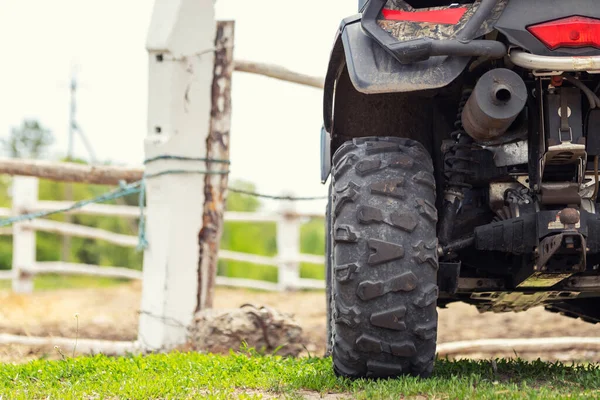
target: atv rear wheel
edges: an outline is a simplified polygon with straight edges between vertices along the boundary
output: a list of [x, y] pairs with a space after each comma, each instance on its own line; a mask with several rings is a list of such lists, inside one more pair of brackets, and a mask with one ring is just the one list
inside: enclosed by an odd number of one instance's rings
[[407, 139], [374, 137], [355, 139], [342, 145], [333, 156], [331, 207], [332, 291], [331, 312], [334, 328], [331, 334], [333, 362], [336, 374], [346, 377], [392, 377], [409, 374], [426, 377], [432, 373], [436, 349], [437, 329], [437, 272], [438, 266], [436, 230], [437, 214], [435, 206], [435, 182], [431, 157], [419, 142]]

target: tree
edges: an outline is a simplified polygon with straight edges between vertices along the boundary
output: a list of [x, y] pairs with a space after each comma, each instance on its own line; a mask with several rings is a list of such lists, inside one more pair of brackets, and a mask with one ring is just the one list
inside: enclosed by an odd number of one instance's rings
[[11, 128], [11, 132], [8, 138], [2, 140], [2, 145], [5, 152], [9, 157], [16, 158], [30, 158], [37, 159], [44, 156], [50, 145], [54, 143], [54, 138], [52, 132], [44, 127], [36, 120], [24, 120], [19, 128]]
[[[52, 132], [42, 126], [39, 121], [25, 119], [18, 128], [12, 128], [10, 133], [7, 138], [0, 139], [3, 150], [6, 155], [13, 158], [32, 158], [36, 159], [42, 157], [54, 140]], [[10, 269], [12, 260], [12, 237], [3, 235], [0, 239], [0, 269]], [[11, 179], [3, 175], [0, 179], [0, 207], [10, 207], [11, 201], [7, 194]]]

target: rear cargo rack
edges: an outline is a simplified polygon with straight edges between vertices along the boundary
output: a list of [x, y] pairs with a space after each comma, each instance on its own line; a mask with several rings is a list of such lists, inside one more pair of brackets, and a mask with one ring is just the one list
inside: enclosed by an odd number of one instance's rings
[[388, 0], [369, 0], [362, 14], [362, 27], [366, 33], [396, 59], [401, 63], [407, 64], [426, 60], [433, 56], [467, 56], [471, 57], [480, 56], [492, 58], [501, 58], [507, 54], [507, 48], [503, 43], [492, 40], [474, 40], [478, 30], [489, 17], [497, 4], [499, 0], [482, 0], [474, 14], [461, 31], [459, 31], [455, 39], [446, 39], [442, 40], [429, 38], [422, 38], [405, 41], [398, 41], [379, 26], [377, 20]]

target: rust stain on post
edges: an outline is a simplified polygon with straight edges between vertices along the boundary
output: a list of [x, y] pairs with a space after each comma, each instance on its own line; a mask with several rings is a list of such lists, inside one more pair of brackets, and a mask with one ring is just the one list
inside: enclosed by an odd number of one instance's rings
[[[234, 69], [233, 55], [234, 27], [234, 21], [218, 22], [217, 27], [214, 75], [212, 89], [212, 101], [210, 130], [206, 145], [207, 150], [206, 159], [229, 160], [230, 123], [231, 117], [231, 82]], [[206, 174], [205, 179], [205, 200], [203, 216], [203, 226], [199, 234], [200, 253], [198, 275], [199, 285], [197, 310], [212, 308], [218, 261], [218, 254], [223, 228], [223, 220], [228, 182], [228, 174]], [[206, 165], [207, 171], [214, 171], [228, 169], [230, 165], [207, 161]]]

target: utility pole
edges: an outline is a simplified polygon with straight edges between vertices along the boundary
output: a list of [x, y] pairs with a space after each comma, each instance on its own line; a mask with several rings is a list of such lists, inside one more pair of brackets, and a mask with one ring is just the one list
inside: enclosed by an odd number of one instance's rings
[[75, 117], [76, 113], [76, 100], [77, 82], [76, 77], [74, 73], [72, 73], [70, 84], [70, 112], [69, 116], [68, 143], [67, 159], [72, 162], [74, 150], [74, 139], [75, 127], [77, 126]]
[[[70, 83], [70, 110], [69, 115], [68, 138], [67, 161], [72, 161], [74, 157], [74, 138], [75, 130], [77, 125], [76, 120], [76, 102], [77, 80], [74, 72], [72, 71]], [[68, 236], [62, 236], [62, 262], [71, 262], [70, 252], [71, 254], [71, 238]], [[73, 183], [65, 183], [65, 200], [71, 202], [73, 201]], [[72, 223], [72, 216], [67, 212], [64, 217], [66, 223]]]

